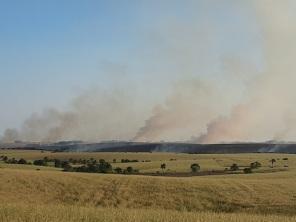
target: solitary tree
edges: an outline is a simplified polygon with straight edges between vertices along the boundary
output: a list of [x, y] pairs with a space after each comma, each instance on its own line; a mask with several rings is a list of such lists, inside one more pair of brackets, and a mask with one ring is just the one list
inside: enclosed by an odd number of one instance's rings
[[257, 161], [250, 164], [250, 166], [251, 169], [256, 169], [262, 166], [261, 163], [260, 163]]
[[130, 166], [126, 168], [126, 172], [129, 173], [133, 173], [134, 169], [133, 171], [133, 168]]
[[199, 171], [200, 169], [200, 165], [196, 163], [192, 164], [191, 165], [191, 171], [194, 173]]
[[164, 171], [166, 168], [166, 164], [164, 162], [162, 165], [161, 163], [161, 167], [163, 174], [164, 172]]

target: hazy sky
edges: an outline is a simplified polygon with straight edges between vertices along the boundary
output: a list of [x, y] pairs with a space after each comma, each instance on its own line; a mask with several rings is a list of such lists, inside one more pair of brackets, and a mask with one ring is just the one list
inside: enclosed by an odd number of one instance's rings
[[157, 104], [165, 103], [178, 83], [199, 79], [213, 83], [224, 95], [225, 101], [230, 107], [244, 97], [245, 83], [251, 81], [264, 67], [264, 59], [262, 55], [262, 34], [251, 1], [225, 0], [221, 1], [201, 0], [178, 0], [128, 0], [124, 1], [116, 0], [0, 0], [0, 135], [7, 128], [20, 128], [25, 120], [33, 113], [40, 113], [47, 108], [53, 108], [60, 111], [71, 109], [72, 100], [91, 89], [107, 92], [119, 89], [130, 94], [137, 111], [142, 111], [136, 126], [142, 127]]

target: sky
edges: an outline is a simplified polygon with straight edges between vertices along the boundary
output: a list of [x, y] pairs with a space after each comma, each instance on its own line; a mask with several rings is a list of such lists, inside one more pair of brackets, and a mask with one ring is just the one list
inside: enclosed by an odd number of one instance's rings
[[[35, 0], [0, 0], [0, 136], [9, 128], [18, 130], [18, 138], [26, 140], [53, 140], [76, 139], [97, 140], [122, 139], [129, 140], [134, 138], [142, 140], [186, 140], [206, 132], [209, 123], [221, 115], [229, 115], [237, 104], [248, 99], [249, 86], [266, 68], [266, 64], [263, 27], [258, 18], [258, 11], [253, 1], [175, 0], [128, 0], [124, 1], [114, 0], [50, 0], [39, 1]], [[160, 110], [165, 110], [164, 116], [171, 116], [160, 125], [156, 124], [156, 135], [149, 133], [143, 137], [143, 130], [147, 129], [151, 119], [159, 114]], [[61, 132], [62, 124], [70, 112], [76, 125], [67, 124], [66, 131]], [[51, 122], [57, 122], [52, 128], [59, 128], [62, 136], [48, 137], [48, 131], [52, 131]], [[47, 131], [37, 135], [41, 125], [32, 130], [36, 124], [35, 116]], [[22, 133], [29, 127], [33, 133]], [[108, 103], [114, 99], [116, 108]], [[81, 129], [74, 132], [71, 127]], [[200, 112], [200, 117], [195, 115]], [[176, 121], [180, 117], [180, 123]]]

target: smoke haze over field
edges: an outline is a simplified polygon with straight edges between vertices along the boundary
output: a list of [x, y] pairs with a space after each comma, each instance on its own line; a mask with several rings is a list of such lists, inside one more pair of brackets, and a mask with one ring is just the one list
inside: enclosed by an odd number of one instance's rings
[[266, 66], [265, 70], [248, 89], [249, 93], [249, 101], [235, 107], [229, 117], [220, 117], [208, 124], [207, 132], [199, 137], [197, 141], [203, 143], [215, 143], [223, 141], [247, 141], [268, 140], [272, 139], [279, 140], [295, 140], [296, 126], [296, 106], [294, 102], [296, 98], [295, 88], [296, 70], [294, 58], [296, 57], [296, 45], [294, 40], [296, 36], [296, 20], [295, 10], [296, 4], [292, 1], [256, 1], [254, 6], [258, 16], [258, 21], [261, 25], [263, 31], [262, 38]]
[[[211, 143], [245, 141], [288, 140], [295, 140], [296, 130], [296, 94], [294, 87], [296, 80], [296, 66], [294, 60], [296, 56], [296, 14], [295, 16], [296, 3], [286, 0], [280, 1], [272, 0], [250, 1], [226, 1], [219, 3], [212, 1], [190, 2], [188, 7], [198, 11], [182, 18], [160, 13], [157, 24], [151, 26], [140, 26], [138, 35], [142, 37], [136, 45], [132, 55], [145, 62], [139, 62], [138, 66], [144, 65], [142, 69], [133, 68], [132, 64], [128, 64], [126, 72], [133, 73], [126, 75], [111, 75], [112, 70], [105, 70], [109, 77], [110, 88], [95, 87], [72, 100], [67, 112], [52, 108], [33, 114], [17, 129], [7, 129], [4, 133], [2, 140], [7, 142], [16, 140], [39, 141], [77, 140], [96, 141], [104, 140], [167, 141], [192, 141], [200, 143]], [[119, 66], [111, 64], [113, 68]]]

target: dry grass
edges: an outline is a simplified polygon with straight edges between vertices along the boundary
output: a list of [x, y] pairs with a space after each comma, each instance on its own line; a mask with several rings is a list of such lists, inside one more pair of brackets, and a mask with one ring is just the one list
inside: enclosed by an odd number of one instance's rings
[[[268, 154], [211, 155], [168, 154], [164, 153], [136, 153], [132, 154], [114, 153], [87, 153], [79, 157], [80, 153], [59, 153], [23, 152], [10, 152], [9, 157], [38, 159], [47, 156], [57, 158], [104, 158], [108, 160], [125, 158], [130, 159], [149, 159], [153, 162], [144, 162], [123, 164], [117, 163], [121, 166], [134, 164], [143, 171], [156, 170], [162, 161], [166, 161], [168, 169], [174, 167], [178, 171], [185, 171], [192, 161], [198, 162], [202, 168], [219, 169], [234, 163], [246, 165], [256, 160], [264, 164], [264, 168], [268, 168], [270, 158], [276, 158], [278, 167], [286, 163], [282, 160], [285, 156], [289, 158], [289, 171], [269, 173], [195, 177], [187, 178], [177, 178], [125, 175], [74, 173], [70, 173], [48, 170], [55, 168], [45, 167], [38, 171], [34, 170], [33, 166], [0, 165], [0, 221], [165, 221], [239, 221], [295, 221], [296, 210], [296, 155]], [[13, 167], [26, 168], [26, 170], [18, 169]], [[171, 157], [178, 161], [170, 161]]]
[[46, 206], [42, 205], [34, 206], [21, 205], [0, 205], [0, 221], [5, 222], [38, 222], [42, 221], [47, 222], [57, 222], [66, 221], [79, 222], [83, 221], [94, 222], [116, 222], [120, 221], [137, 222], [169, 222], [173, 221], [188, 222], [210, 222], [208, 221], [232, 222], [295, 222], [296, 217], [292, 217], [271, 215], [257, 215], [238, 213], [227, 214], [225, 213], [201, 212], [197, 213], [163, 210], [131, 209], [100, 208], [69, 206], [60, 205], [58, 206], [48, 205]]
[[[204, 155], [198, 154], [154, 153], [101, 153], [99, 152], [95, 153], [75, 152], [57, 153], [36, 151], [6, 150], [0, 150], [0, 155], [6, 155], [10, 158], [24, 158], [27, 160], [41, 159], [47, 157], [54, 159], [68, 160], [69, 158], [76, 159], [87, 159], [92, 158], [97, 159], [105, 159], [106, 161], [113, 162], [113, 159], [116, 159], [116, 163], [112, 163], [113, 167], [117, 167], [126, 168], [127, 166], [131, 166], [137, 169], [144, 173], [149, 173], [159, 171], [161, 163], [166, 163], [168, 171], [175, 172], [186, 172], [190, 171], [190, 165], [193, 163], [199, 163], [202, 171], [205, 170], [222, 170], [234, 163], [236, 163], [243, 167], [248, 166], [251, 162], [258, 161], [263, 164], [263, 169], [268, 169], [270, 165], [269, 161], [274, 157], [277, 161], [276, 165], [281, 168], [288, 163], [290, 168], [296, 168], [296, 155], [282, 154], [202, 154]], [[120, 163], [121, 159], [139, 160], [140, 162], [132, 163]], [[289, 158], [289, 162], [281, 160], [286, 157]], [[141, 162], [146, 160], [148, 160], [152, 162]], [[171, 161], [171, 159], [176, 159], [176, 161]]]
[[296, 186], [295, 173], [287, 172], [282, 172], [266, 174], [240, 175], [214, 176], [207, 177], [173, 178], [138, 176], [112, 175], [105, 175], [78, 173], [69, 173], [61, 172], [2, 169], [0, 172], [0, 201], [5, 203], [44, 204], [65, 204], [82, 206], [101, 207], [134, 208], [198, 211], [245, 212], [268, 213], [294, 214], [296, 205]]

